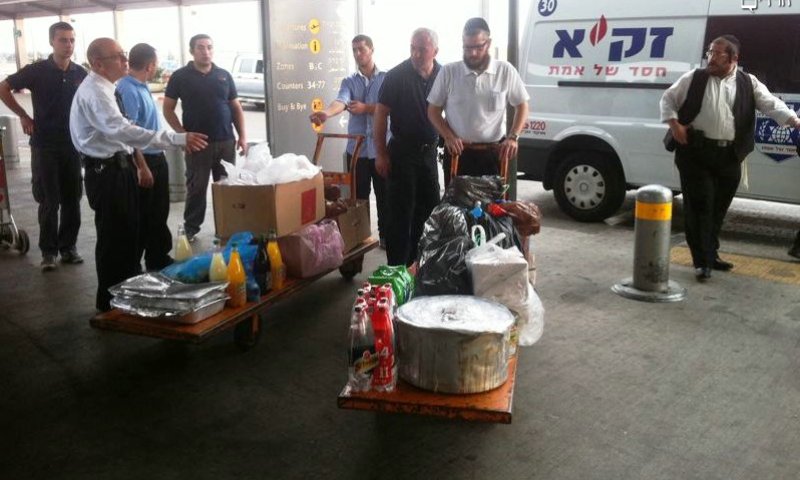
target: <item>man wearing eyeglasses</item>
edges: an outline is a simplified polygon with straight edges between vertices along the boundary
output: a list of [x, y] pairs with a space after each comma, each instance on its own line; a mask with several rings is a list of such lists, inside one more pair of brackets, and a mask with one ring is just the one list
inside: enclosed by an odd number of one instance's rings
[[794, 111], [774, 95], [754, 76], [737, 69], [741, 44], [733, 35], [723, 35], [712, 41], [707, 52], [707, 68], [687, 72], [665, 91], [660, 101], [661, 120], [667, 123], [676, 143], [675, 162], [679, 171], [683, 198], [686, 239], [692, 255], [696, 279], [702, 283], [710, 278], [712, 270], [729, 271], [734, 265], [718, 256], [720, 229], [741, 179], [741, 163], [754, 148], [755, 109], [775, 120], [779, 125], [800, 128], [800, 121]]
[[[516, 155], [518, 148], [518, 138], [528, 114], [528, 95], [520, 76], [510, 63], [490, 58], [491, 41], [489, 26], [483, 18], [471, 18], [465, 24], [462, 37], [463, 47], [463, 61], [451, 63], [443, 67], [428, 97], [428, 117], [444, 140], [448, 155], [460, 155], [459, 174], [477, 176], [499, 174], [498, 160], [508, 160]], [[514, 109], [513, 123], [506, 133], [505, 127], [506, 108], [509, 103]], [[464, 149], [470, 144], [494, 144], [497, 148], [481, 149]], [[445, 182], [449, 184], [449, 165], [445, 163]]]
[[[20, 119], [24, 134], [30, 135], [32, 180], [33, 195], [38, 205], [39, 245], [42, 255], [41, 270], [45, 272], [54, 270], [59, 252], [62, 264], [81, 264], [83, 260], [76, 247], [81, 222], [80, 201], [82, 196], [80, 159], [70, 140], [69, 129], [69, 112], [74, 93], [88, 73], [82, 67], [71, 61], [76, 37], [70, 23], [58, 22], [49, 27], [49, 37], [53, 52], [47, 59], [27, 65], [18, 72], [7, 77], [0, 85], [0, 98]], [[12, 95], [12, 90], [29, 89], [32, 95], [33, 119]]]
[[101, 311], [110, 310], [111, 295], [108, 288], [140, 272], [138, 235], [139, 229], [139, 186], [149, 188], [153, 183], [153, 177], [139, 149], [151, 147], [160, 148], [179, 146], [195, 151], [207, 147], [206, 135], [197, 133], [176, 133], [163, 130], [153, 131], [135, 125], [125, 118], [121, 98], [116, 95], [114, 83], [127, 74], [128, 68], [127, 56], [118, 43], [111, 38], [100, 38], [91, 42], [86, 53], [92, 70], [78, 89], [73, 99], [69, 119], [72, 142], [82, 155], [85, 171], [85, 188], [90, 207], [95, 211], [95, 223], [97, 234], [95, 257], [98, 280], [96, 308]]

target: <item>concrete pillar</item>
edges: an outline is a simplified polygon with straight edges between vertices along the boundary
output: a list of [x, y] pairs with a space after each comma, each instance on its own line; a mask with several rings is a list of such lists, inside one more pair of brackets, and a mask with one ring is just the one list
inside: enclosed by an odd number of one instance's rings
[[114, 39], [118, 42], [120, 42], [124, 35], [124, 11], [116, 9], [112, 11], [113, 16], [114, 34]]
[[179, 51], [179, 65], [182, 66], [187, 63], [186, 56], [188, 48], [188, 42], [186, 38], [185, 31], [185, 15], [186, 7], [182, 5], [178, 5], [178, 19]]
[[18, 70], [28, 64], [28, 55], [25, 41], [24, 28], [24, 20], [21, 18], [16, 18], [13, 20], [14, 34], [14, 40], [16, 59], [16, 64]]

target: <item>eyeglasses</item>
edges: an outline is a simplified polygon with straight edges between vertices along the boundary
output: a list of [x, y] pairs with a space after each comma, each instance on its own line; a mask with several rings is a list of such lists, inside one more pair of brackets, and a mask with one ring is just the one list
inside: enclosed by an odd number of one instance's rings
[[490, 41], [488, 40], [478, 45], [465, 45], [462, 47], [465, 52], [474, 51], [480, 51], [484, 49]]
[[104, 60], [119, 59], [123, 61], [127, 60], [127, 52], [123, 51], [121, 51], [111, 55], [102, 57], [98, 57], [102, 60]]
[[709, 50], [705, 52], [705, 56], [709, 58], [714, 57], [719, 57], [724, 56], [729, 54], [726, 52], [711, 50]]

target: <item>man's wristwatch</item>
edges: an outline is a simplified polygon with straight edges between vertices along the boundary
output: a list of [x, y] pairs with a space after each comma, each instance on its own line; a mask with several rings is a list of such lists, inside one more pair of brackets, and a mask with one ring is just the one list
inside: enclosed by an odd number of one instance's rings
[[519, 137], [519, 134], [508, 134], [506, 138], [511, 140], [518, 141]]

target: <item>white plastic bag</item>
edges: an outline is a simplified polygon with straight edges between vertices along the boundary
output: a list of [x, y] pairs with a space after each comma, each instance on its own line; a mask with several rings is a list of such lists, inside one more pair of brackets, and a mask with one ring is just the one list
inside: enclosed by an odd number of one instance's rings
[[312, 178], [320, 172], [321, 168], [310, 162], [306, 156], [288, 153], [275, 158], [266, 164], [265, 168], [261, 169], [257, 174], [258, 183], [268, 185], [287, 183]]
[[249, 147], [246, 157], [241, 161], [241, 168], [256, 174], [265, 168], [271, 162], [272, 158], [268, 142], [262, 142]]
[[530, 346], [537, 342], [541, 337], [543, 333], [544, 321], [544, 307], [540, 299], [532, 286], [528, 282], [527, 287], [528, 289], [527, 300], [518, 305], [516, 309], [507, 305], [508, 308], [518, 313], [519, 317], [517, 324], [518, 342], [519, 346]]

